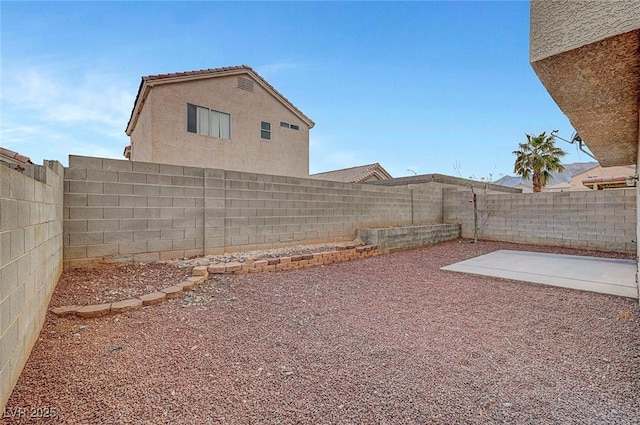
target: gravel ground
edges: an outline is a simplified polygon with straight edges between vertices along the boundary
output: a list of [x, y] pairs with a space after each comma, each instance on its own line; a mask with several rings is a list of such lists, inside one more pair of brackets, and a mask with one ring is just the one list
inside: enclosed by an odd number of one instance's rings
[[[427, 248], [309, 269], [255, 275], [214, 277], [183, 298], [117, 316], [89, 319], [47, 317], [43, 330], [4, 412], [56, 410], [52, 423], [89, 424], [414, 424], [464, 424], [487, 423], [539, 424], [637, 424], [640, 417], [640, 310], [636, 300], [443, 271], [439, 267], [499, 249], [529, 249], [534, 251], [585, 254], [581, 251], [485, 242], [454, 241]], [[63, 300], [69, 286], [58, 289], [56, 296]], [[14, 418], [3, 419], [7, 423], [32, 423]], [[118, 267], [107, 278], [116, 279]]]
[[190, 269], [180, 269], [170, 264], [159, 263], [135, 264], [116, 264], [96, 266], [98, 267], [67, 270], [63, 272], [50, 302], [50, 307], [57, 307], [65, 305], [83, 305], [108, 303], [132, 298], [157, 291], [180, 282], [191, 276]]
[[236, 261], [243, 262], [250, 258], [256, 260], [298, 254], [303, 254], [334, 250], [339, 247], [355, 244], [352, 242], [308, 245], [257, 251], [251, 251], [238, 253], [172, 260], [153, 263], [143, 263], [103, 264], [93, 267], [63, 271], [49, 307], [57, 307], [69, 305], [86, 305], [115, 302], [154, 292], [176, 284], [191, 276], [191, 269], [195, 266]]

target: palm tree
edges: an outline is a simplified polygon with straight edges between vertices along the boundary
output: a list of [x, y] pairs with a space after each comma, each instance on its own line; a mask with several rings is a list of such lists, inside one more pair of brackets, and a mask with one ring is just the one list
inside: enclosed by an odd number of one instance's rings
[[519, 149], [513, 152], [516, 157], [514, 168], [515, 173], [525, 179], [532, 178], [533, 192], [541, 192], [542, 188], [546, 185], [550, 177], [552, 171], [563, 171], [564, 167], [559, 160], [566, 155], [566, 152], [555, 146], [553, 134], [549, 136], [544, 132], [536, 137], [526, 134], [527, 142], [519, 144]]

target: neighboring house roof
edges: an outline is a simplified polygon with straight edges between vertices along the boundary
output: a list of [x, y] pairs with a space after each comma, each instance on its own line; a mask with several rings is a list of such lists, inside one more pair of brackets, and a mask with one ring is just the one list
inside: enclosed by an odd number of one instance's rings
[[543, 189], [544, 192], [559, 192], [572, 189], [571, 188], [571, 182], [561, 182], [559, 183], [545, 186]]
[[[602, 189], [607, 188], [627, 187], [627, 179], [633, 178], [636, 173], [636, 169], [635, 165], [607, 167], [602, 167], [599, 164], [591, 168], [575, 174], [572, 177], [572, 190]], [[634, 181], [630, 180], [629, 186], [635, 186]]]
[[145, 101], [151, 90], [155, 85], [177, 83], [212, 78], [245, 74], [250, 76], [268, 92], [284, 105], [288, 109], [297, 116], [311, 128], [316, 124], [270, 84], [249, 66], [243, 65], [238, 66], [226, 67], [212, 69], [144, 76], [141, 81], [129, 122], [125, 131], [130, 136], [135, 127]]
[[13, 151], [6, 148], [0, 147], [0, 164], [5, 165], [11, 168], [20, 172], [24, 172], [26, 168], [21, 165], [29, 164], [33, 164], [30, 158]]
[[13, 151], [6, 148], [0, 147], [0, 157], [13, 163], [25, 163], [32, 164], [30, 158]]
[[573, 179], [573, 177], [583, 173], [586, 173], [592, 170], [596, 169], [600, 169], [602, 168], [600, 164], [599, 163], [595, 163], [593, 166], [580, 171], [578, 171], [572, 174], [571, 176]]
[[594, 177], [588, 178], [582, 181], [583, 185], [592, 189], [597, 190], [618, 188], [635, 187], [637, 184], [637, 180], [632, 176], [612, 176], [608, 177]]
[[308, 177], [321, 180], [355, 183], [363, 182], [371, 179], [382, 180], [390, 179], [393, 177], [378, 163], [365, 165], [313, 174]]

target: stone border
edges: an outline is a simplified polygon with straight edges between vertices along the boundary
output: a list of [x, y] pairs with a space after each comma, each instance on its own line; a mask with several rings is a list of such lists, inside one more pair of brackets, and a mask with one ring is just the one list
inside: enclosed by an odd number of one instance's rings
[[210, 274], [227, 274], [244, 275], [250, 273], [262, 273], [305, 268], [355, 260], [379, 255], [380, 251], [377, 245], [354, 246], [348, 245], [331, 251], [270, 258], [257, 260], [248, 259], [243, 262], [218, 263], [200, 266], [195, 266], [192, 270], [192, 276], [184, 281], [152, 293], [146, 294], [139, 297], [110, 303], [81, 306], [76, 305], [64, 306], [51, 309], [52, 313], [60, 317], [73, 315], [84, 318], [99, 317], [111, 314], [116, 314], [151, 305], [160, 304], [169, 299], [180, 297], [184, 291], [193, 289], [196, 285], [204, 283]]

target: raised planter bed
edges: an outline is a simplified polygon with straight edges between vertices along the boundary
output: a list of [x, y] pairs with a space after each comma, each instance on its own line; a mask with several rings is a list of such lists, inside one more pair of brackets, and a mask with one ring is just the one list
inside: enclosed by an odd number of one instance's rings
[[379, 228], [358, 229], [358, 235], [363, 242], [368, 245], [377, 245], [381, 251], [389, 252], [393, 251], [416, 248], [432, 245], [449, 240], [460, 238], [460, 224], [434, 224], [432, 225], [425, 225]]

